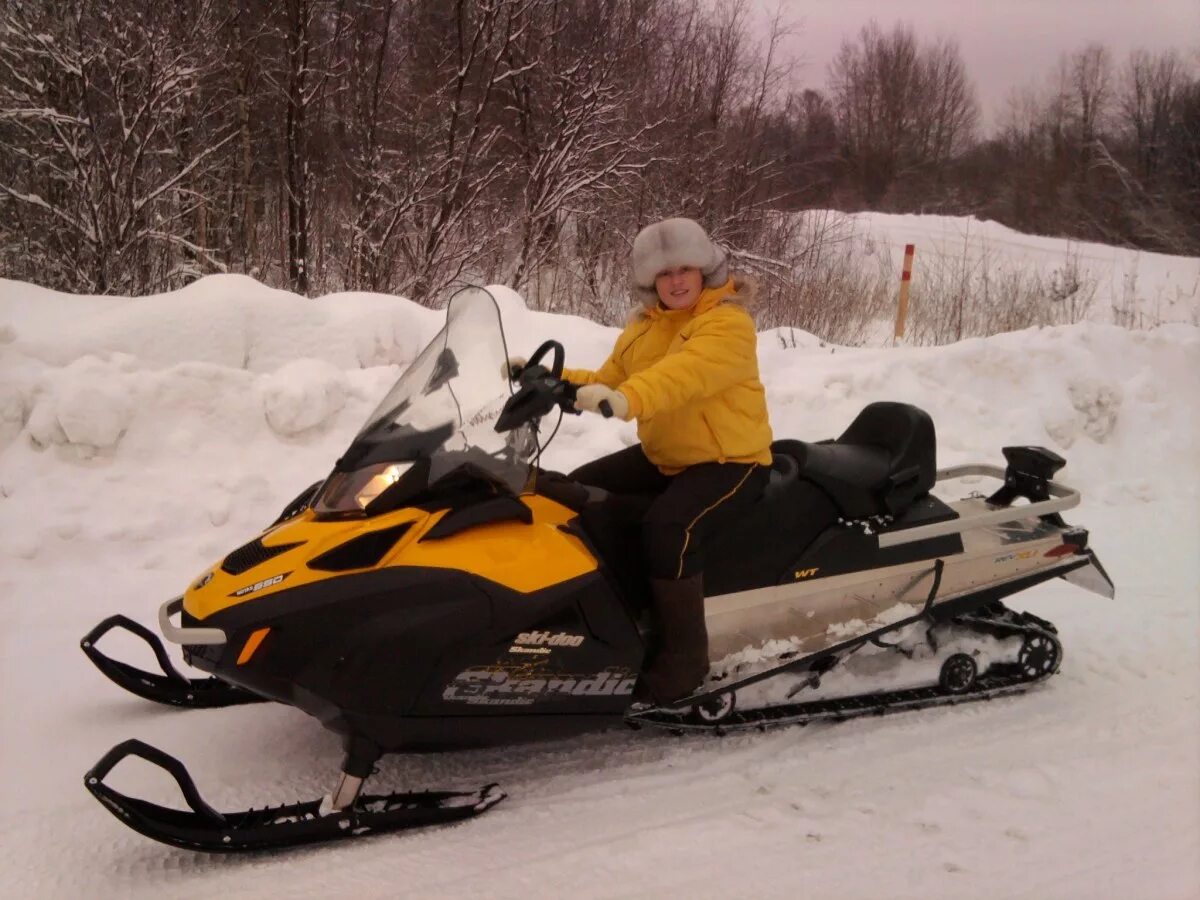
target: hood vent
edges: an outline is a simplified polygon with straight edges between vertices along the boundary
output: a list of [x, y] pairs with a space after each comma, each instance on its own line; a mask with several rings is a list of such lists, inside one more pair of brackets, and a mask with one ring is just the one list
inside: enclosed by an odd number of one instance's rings
[[221, 569], [231, 575], [240, 575], [261, 564], [287, 551], [299, 546], [305, 542], [289, 543], [271, 546], [264, 545], [260, 537], [231, 552], [221, 564]]
[[413, 522], [404, 522], [399, 525], [362, 534], [307, 562], [310, 569], [335, 572], [374, 567], [412, 526]]

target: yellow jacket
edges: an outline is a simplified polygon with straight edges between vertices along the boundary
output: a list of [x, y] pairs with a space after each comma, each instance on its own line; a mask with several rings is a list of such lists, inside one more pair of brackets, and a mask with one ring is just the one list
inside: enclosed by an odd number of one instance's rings
[[659, 307], [643, 311], [622, 331], [608, 360], [597, 370], [565, 369], [562, 377], [576, 384], [600, 383], [622, 392], [630, 402], [630, 417], [638, 419], [638, 435], [648, 458], [666, 474], [674, 474], [688, 466], [709, 462], [770, 463], [772, 437], [756, 352], [757, 338], [752, 317], [736, 301], [750, 291], [750, 285], [730, 279], [723, 287], [704, 289], [691, 309], [671, 310]]

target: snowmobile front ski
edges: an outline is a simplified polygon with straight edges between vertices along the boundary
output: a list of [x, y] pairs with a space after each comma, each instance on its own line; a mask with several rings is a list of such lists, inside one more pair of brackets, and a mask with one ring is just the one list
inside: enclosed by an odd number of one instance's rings
[[[219, 813], [203, 800], [185, 766], [176, 758], [135, 738], [114, 746], [83, 778], [89, 791], [124, 824], [150, 838], [179, 848], [211, 852], [237, 852], [283, 848], [457, 821], [473, 817], [489, 809], [507, 796], [493, 783], [471, 792], [431, 792], [358, 795], [363, 779], [346, 774], [332, 796], [310, 801], [231, 813]], [[104, 778], [121, 760], [134, 755], [162, 768], [175, 779], [190, 810], [173, 809], [122, 794], [104, 783]]]
[[[706, 732], [721, 733], [805, 724], [817, 721], [842, 721], [863, 716], [957, 704], [1024, 692], [1057, 672], [1062, 660], [1062, 648], [1053, 625], [1029, 613], [1015, 613], [996, 603], [997, 615], [966, 615], [955, 617], [954, 622], [984, 633], [1025, 638], [1017, 662], [996, 667], [996, 671], [981, 676], [972, 657], [959, 653], [945, 659], [937, 685], [818, 700], [779, 704], [744, 710], [736, 708], [736, 688], [804, 666], [806, 660], [796, 660], [720, 689], [707, 691], [672, 707], [647, 708], [630, 714], [626, 720], [635, 727], [647, 725], [677, 732]], [[820, 686], [820, 676], [835, 667], [845, 655], [815, 654], [807, 659], [812, 677], [797, 688]], [[868, 639], [860, 639], [851, 646], [840, 648], [848, 655], [864, 645]]]
[[[263, 697], [213, 677], [189, 679], [173, 666], [160, 639], [147, 628], [123, 615], [108, 616], [81, 639], [81, 649], [103, 674], [116, 684], [136, 695], [155, 702], [185, 708], [216, 708], [266, 701]], [[106, 655], [95, 646], [101, 637], [114, 629], [122, 629], [142, 639], [149, 645], [164, 673], [149, 672]]]

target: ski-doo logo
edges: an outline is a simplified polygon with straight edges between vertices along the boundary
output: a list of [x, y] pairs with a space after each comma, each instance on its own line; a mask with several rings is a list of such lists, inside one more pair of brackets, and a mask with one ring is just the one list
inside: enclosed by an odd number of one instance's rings
[[239, 597], [247, 595], [276, 585], [282, 582], [291, 573], [287, 572], [258, 582], [254, 584], [240, 589], [230, 594], [230, 596]]
[[538, 646], [546, 645], [551, 646], [580, 647], [584, 640], [584, 636], [567, 633], [552, 633], [544, 631], [521, 632], [513, 641], [515, 645]]
[[473, 668], [459, 673], [443, 692], [443, 701], [476, 705], [513, 706], [529, 705], [557, 696], [589, 697], [626, 696], [632, 694], [637, 678], [636, 673], [623, 669], [608, 669], [601, 672], [584, 675], [565, 674], [546, 677], [528, 677], [523, 674], [513, 674], [503, 669]]

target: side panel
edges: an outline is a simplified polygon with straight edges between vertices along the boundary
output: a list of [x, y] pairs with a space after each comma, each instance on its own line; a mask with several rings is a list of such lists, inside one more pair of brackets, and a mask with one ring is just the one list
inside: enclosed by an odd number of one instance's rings
[[[810, 653], [922, 613], [933, 586], [935, 561], [942, 558], [944, 566], [934, 605], [947, 604], [996, 585], [1021, 579], [1045, 571], [1078, 567], [1079, 556], [1047, 555], [1063, 545], [1064, 530], [1035, 518], [964, 532], [960, 552], [932, 553], [925, 559], [823, 577], [803, 568], [794, 583], [708, 598], [706, 602], [711, 656], [714, 661], [749, 647], [761, 646], [770, 640], [789, 642], [798, 652]], [[966, 516], [984, 500], [968, 500], [952, 505], [956, 512]]]
[[[527, 595], [452, 569], [396, 567], [284, 592], [216, 614], [206, 624], [226, 629], [232, 640], [223, 647], [191, 649], [193, 662], [238, 685], [297, 706], [338, 732], [359, 734], [387, 750], [535, 739], [610, 725], [624, 715], [644, 652], [636, 627], [598, 572]], [[247, 639], [262, 628], [271, 629], [244, 665], [236, 662]], [[502, 729], [486, 725], [484, 721], [504, 719]]]

